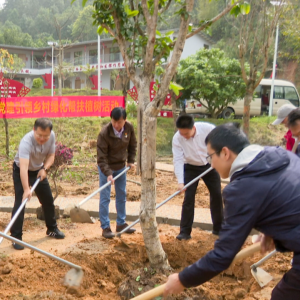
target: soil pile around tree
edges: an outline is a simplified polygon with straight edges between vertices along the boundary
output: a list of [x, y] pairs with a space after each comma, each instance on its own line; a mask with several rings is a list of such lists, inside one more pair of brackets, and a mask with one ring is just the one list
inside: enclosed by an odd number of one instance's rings
[[[130, 299], [165, 282], [169, 273], [151, 269], [147, 256], [140, 227], [136, 225], [137, 231], [134, 235], [122, 235], [122, 239], [128, 244], [129, 248], [125, 246], [120, 239], [107, 240], [101, 237], [100, 223], [90, 224], [72, 224], [69, 219], [62, 219], [58, 220], [59, 228], [65, 232], [67, 238], [63, 240], [56, 240], [45, 236], [45, 226], [43, 221], [38, 221], [34, 215], [26, 215], [25, 219], [23, 240], [41, 249], [81, 266], [84, 270], [83, 282], [79, 288], [71, 288], [63, 285], [64, 276], [70, 268], [60, 263], [28, 249], [21, 251], [15, 251], [8, 240], [4, 240], [0, 246], [0, 299], [22, 300], [45, 299], [60, 300], [71, 299], [104, 299]], [[264, 264], [263, 268], [274, 276], [274, 280], [262, 290], [252, 277], [249, 266], [260, 259], [261, 255], [257, 253], [252, 257], [238, 263], [231, 268], [200, 287], [189, 289], [180, 295], [168, 299], [189, 300], [232, 300], [237, 299], [258, 300], [269, 299], [271, 290], [290, 267], [291, 254], [278, 254]], [[200, 258], [213, 248], [216, 237], [209, 232], [198, 229], [193, 229], [191, 241], [179, 241], [175, 238], [178, 233], [178, 228], [167, 225], [159, 225], [160, 238], [164, 249], [167, 254], [171, 266], [176, 273]], [[0, 213], [0, 231], [4, 230], [10, 220], [10, 213]], [[115, 230], [115, 223], [112, 223], [112, 229]], [[246, 244], [250, 244], [250, 238]]]

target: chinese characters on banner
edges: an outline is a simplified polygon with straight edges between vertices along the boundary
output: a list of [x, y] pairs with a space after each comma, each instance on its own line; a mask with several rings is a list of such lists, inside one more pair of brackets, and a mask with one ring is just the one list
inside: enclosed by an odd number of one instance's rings
[[51, 118], [58, 117], [76, 117], [99, 116], [103, 117], [110, 116], [111, 110], [115, 107], [125, 107], [125, 100], [123, 96], [63, 96], [59, 97], [22, 97], [0, 98], [0, 118], [34, 118], [47, 117]]

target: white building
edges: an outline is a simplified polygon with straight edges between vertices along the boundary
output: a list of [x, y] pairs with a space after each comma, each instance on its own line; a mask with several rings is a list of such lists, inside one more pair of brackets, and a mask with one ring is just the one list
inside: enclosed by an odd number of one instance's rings
[[[25, 62], [25, 67], [18, 73], [14, 79], [19, 81], [31, 89], [34, 78], [42, 78], [44, 83], [44, 88], [51, 88], [51, 79], [52, 63], [52, 47], [34, 48], [18, 46], [4, 45], [0, 44], [0, 48], [6, 49], [9, 53], [18, 55]], [[63, 55], [63, 61], [67, 63], [69, 68], [73, 70], [75, 76], [65, 80], [63, 84], [64, 88], [78, 89], [82, 89], [86, 87], [88, 78], [83, 72], [89, 66], [95, 70], [94, 75], [97, 76], [98, 72], [98, 55], [97, 40], [93, 41], [88, 41], [64, 46]], [[101, 63], [101, 87], [112, 90], [111, 71], [115, 69], [119, 70], [125, 67], [118, 45], [113, 43], [113, 39], [101, 39], [100, 55]], [[213, 43], [212, 39], [200, 32], [187, 40], [181, 58], [185, 58], [202, 48], [210, 48]], [[58, 50], [54, 49], [54, 53], [53, 57], [54, 63], [54, 67], [58, 65]], [[58, 82], [57, 77], [54, 72], [54, 85], [58, 88]]]

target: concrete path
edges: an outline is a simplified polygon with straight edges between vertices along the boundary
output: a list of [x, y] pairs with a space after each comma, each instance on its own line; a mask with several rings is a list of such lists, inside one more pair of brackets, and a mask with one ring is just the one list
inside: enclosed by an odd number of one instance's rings
[[[157, 210], [157, 223], [163, 223], [178, 226], [180, 225], [181, 213], [181, 206], [175, 205], [169, 205], [166, 203]], [[212, 230], [212, 226], [210, 213], [210, 209], [199, 208], [195, 208], [195, 214], [194, 227], [199, 227], [205, 230]], [[133, 202], [127, 201], [126, 205], [127, 221], [134, 221], [139, 218], [140, 202]], [[99, 200], [94, 198], [93, 198], [88, 201], [81, 207], [89, 213], [91, 217], [98, 218], [99, 216]], [[84, 198], [72, 198], [58, 197], [55, 201], [55, 205], [59, 206], [61, 214], [67, 205], [72, 204], [78, 204]], [[0, 196], [0, 212], [11, 212], [14, 202], [14, 197], [10, 196]], [[25, 213], [36, 213], [36, 208], [40, 206], [39, 200], [35, 197], [33, 197], [26, 205]], [[115, 201], [111, 200], [109, 209], [110, 213], [110, 218], [115, 221], [116, 215]]]
[[[180, 225], [181, 213], [181, 206], [175, 205], [170, 205], [167, 203], [159, 208], [156, 213], [158, 223], [163, 223], [178, 226]], [[195, 208], [194, 227], [199, 227], [204, 230], [212, 230], [212, 223], [209, 209], [199, 208]], [[84, 204], [81, 208], [85, 209], [92, 217], [97, 218], [99, 217], [99, 196], [98, 194]], [[139, 218], [140, 202], [130, 202], [128, 201], [126, 205], [127, 221], [134, 221]], [[62, 214], [66, 206], [70, 204], [77, 204], [85, 198], [67, 198], [59, 196], [55, 201], [55, 205], [58, 205]], [[0, 196], [0, 212], [11, 212], [14, 202], [14, 197], [10, 196]], [[37, 198], [33, 197], [26, 205], [25, 213], [35, 213], [40, 204]], [[173, 165], [159, 162], [156, 163], [156, 168], [163, 171], [174, 172]], [[115, 201], [111, 200], [109, 209], [110, 213], [110, 218], [115, 221], [116, 215]], [[167, 199], [170, 195], [166, 195]]]

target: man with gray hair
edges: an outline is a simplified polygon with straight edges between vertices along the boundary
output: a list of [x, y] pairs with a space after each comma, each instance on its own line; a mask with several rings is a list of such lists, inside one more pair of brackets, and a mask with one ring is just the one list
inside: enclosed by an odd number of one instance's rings
[[[295, 109], [297, 108], [294, 105], [290, 104], [283, 104], [278, 110], [277, 115], [277, 119], [271, 124], [275, 125], [284, 124], [286, 128], [287, 127], [288, 127], [287, 123], [288, 121], [288, 117], [289, 113]], [[286, 141], [286, 150], [292, 151], [293, 146], [295, 142], [295, 139], [294, 139], [290, 130], [288, 130], [284, 137]]]

